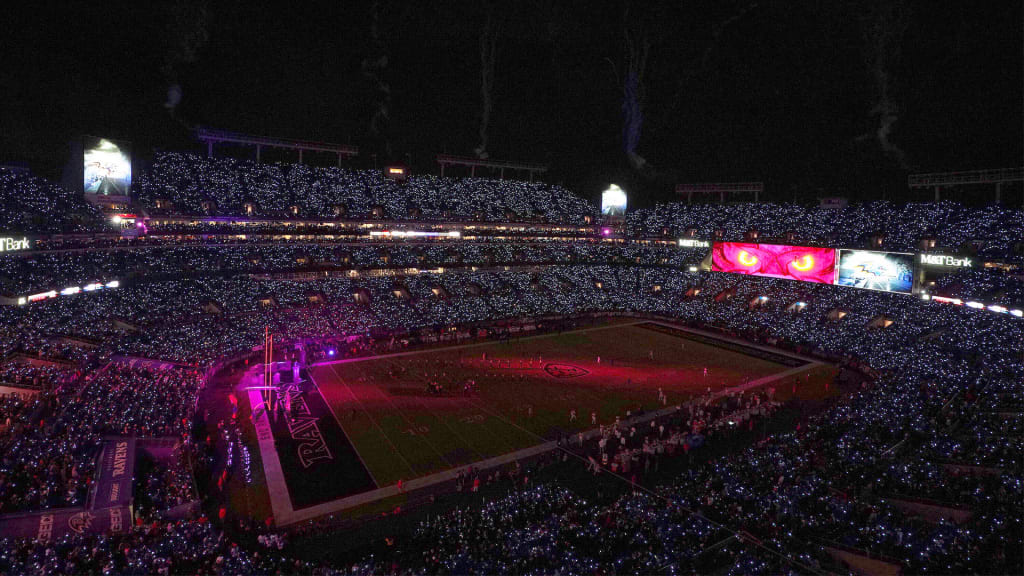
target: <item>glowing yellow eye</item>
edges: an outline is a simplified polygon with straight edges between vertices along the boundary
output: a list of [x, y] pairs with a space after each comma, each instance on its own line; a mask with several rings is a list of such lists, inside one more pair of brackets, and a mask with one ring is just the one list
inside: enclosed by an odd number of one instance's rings
[[801, 271], [807, 271], [811, 269], [814, 264], [814, 258], [810, 255], [806, 255], [801, 259], [793, 261], [793, 267]]
[[739, 252], [738, 258], [739, 262], [745, 266], [753, 266], [758, 263], [758, 258], [750, 254], [745, 250]]

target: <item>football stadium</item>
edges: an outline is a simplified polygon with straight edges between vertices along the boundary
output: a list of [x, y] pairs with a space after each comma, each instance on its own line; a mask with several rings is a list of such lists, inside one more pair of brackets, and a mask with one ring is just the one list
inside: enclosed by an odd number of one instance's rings
[[1024, 572], [1024, 158], [1020, 4], [961, 7], [946, 15], [910, 0], [827, 5], [731, 2], [665, 5], [462, 2], [434, 6], [381, 2], [253, 7], [199, 2], [11, 10], [11, 44], [32, 47], [6, 69], [0, 164], [0, 574], [858, 574], [1020, 574]]

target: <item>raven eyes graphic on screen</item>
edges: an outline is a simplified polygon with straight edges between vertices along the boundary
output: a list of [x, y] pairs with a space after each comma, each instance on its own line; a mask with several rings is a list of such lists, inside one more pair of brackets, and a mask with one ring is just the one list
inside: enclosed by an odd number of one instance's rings
[[715, 246], [713, 254], [713, 269], [719, 271], [776, 277], [820, 283], [834, 283], [835, 253], [833, 249], [782, 245], [735, 243], [722, 243]]

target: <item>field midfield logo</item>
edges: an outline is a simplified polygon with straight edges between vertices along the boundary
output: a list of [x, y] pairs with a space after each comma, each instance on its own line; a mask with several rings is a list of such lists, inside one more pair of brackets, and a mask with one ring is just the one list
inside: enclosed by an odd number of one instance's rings
[[578, 377], [586, 375], [590, 373], [589, 371], [583, 368], [573, 365], [565, 364], [549, 363], [544, 366], [544, 370], [551, 376], [555, 378], [565, 379]]

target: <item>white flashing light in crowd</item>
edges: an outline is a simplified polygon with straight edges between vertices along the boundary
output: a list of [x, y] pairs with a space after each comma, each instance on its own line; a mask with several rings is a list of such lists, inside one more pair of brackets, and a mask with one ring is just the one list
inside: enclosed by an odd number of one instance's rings
[[1018, 309], [1014, 309], [1009, 311], [1010, 314], [1014, 316], [1019, 318], [1024, 317], [1024, 310]]
[[109, 281], [106, 285], [107, 288], [115, 288], [119, 287], [119, 282], [118, 280]]
[[990, 305], [989, 307], [988, 305], [988, 310], [999, 313], [1005, 313], [1008, 311], [1005, 307], [998, 305]]
[[968, 301], [967, 303], [966, 301], [966, 306], [976, 309], [984, 309], [985, 307], [984, 303], [972, 301]]

